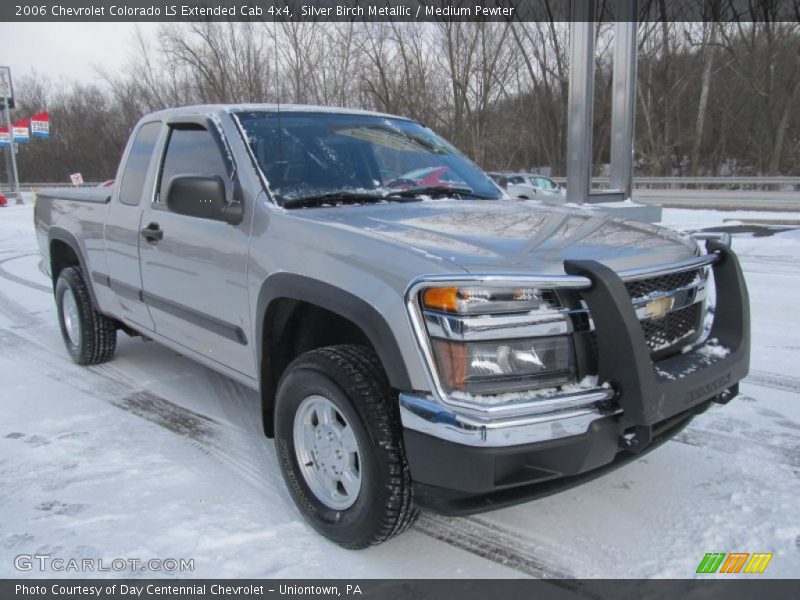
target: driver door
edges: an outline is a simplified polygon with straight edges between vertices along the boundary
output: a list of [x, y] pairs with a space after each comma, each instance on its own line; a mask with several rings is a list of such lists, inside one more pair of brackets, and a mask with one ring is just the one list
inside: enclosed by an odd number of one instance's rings
[[250, 319], [247, 285], [247, 268], [250, 220], [247, 215], [238, 225], [172, 212], [167, 205], [167, 194], [172, 178], [186, 175], [219, 176], [225, 183], [227, 199], [233, 198], [232, 161], [219, 132], [210, 122], [204, 126], [202, 118], [186, 123], [171, 123], [160, 166], [155, 197], [144, 211], [139, 242], [144, 301], [150, 309], [156, 332], [192, 352], [251, 378], [257, 378], [253, 340], [249, 339]]

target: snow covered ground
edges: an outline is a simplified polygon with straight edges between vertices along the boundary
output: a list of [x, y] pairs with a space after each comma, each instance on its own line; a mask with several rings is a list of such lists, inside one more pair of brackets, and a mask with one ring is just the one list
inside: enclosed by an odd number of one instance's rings
[[[796, 577], [800, 571], [800, 360], [800, 230], [759, 237], [745, 232], [735, 234], [734, 246], [742, 258], [751, 292], [753, 320], [753, 367], [739, 397], [726, 407], [713, 407], [676, 438], [645, 457], [595, 481], [542, 500], [470, 518], [453, 519], [425, 516], [412, 531], [382, 546], [359, 552], [344, 551], [316, 534], [303, 521], [286, 492], [276, 464], [274, 444], [261, 435], [256, 394], [156, 344], [120, 335], [116, 360], [100, 367], [84, 368], [74, 365], [63, 350], [47, 278], [39, 270], [30, 206], [0, 208], [0, 577], [37, 576], [41, 573], [15, 571], [13, 558], [21, 554], [44, 554], [64, 558], [194, 558], [195, 571], [180, 575], [199, 577], [515, 577], [538, 576], [613, 577], [691, 577], [706, 552], [773, 552], [775, 556], [762, 577]], [[681, 229], [713, 227], [727, 219], [754, 218], [800, 219], [797, 213], [740, 213], [667, 209], [663, 221]], [[124, 576], [160, 575], [125, 571]], [[48, 571], [48, 576], [79, 574]]]

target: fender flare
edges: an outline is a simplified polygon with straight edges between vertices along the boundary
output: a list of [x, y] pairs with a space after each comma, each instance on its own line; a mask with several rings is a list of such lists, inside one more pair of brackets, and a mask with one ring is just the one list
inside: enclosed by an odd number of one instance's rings
[[56, 227], [52, 227], [48, 233], [48, 257], [50, 264], [51, 278], [53, 278], [53, 285], [55, 290], [55, 277], [52, 267], [52, 242], [57, 240], [64, 243], [71, 248], [77, 257], [81, 268], [83, 278], [95, 307], [99, 307], [99, 305], [92, 282], [91, 274], [88, 270], [80, 245], [75, 235], [62, 228]]
[[258, 365], [263, 365], [264, 324], [269, 307], [273, 300], [283, 298], [311, 303], [351, 321], [363, 331], [377, 352], [392, 387], [399, 390], [411, 390], [412, 388], [407, 370], [397, 342], [391, 328], [381, 314], [371, 305], [362, 299], [338, 287], [304, 276], [281, 272], [268, 277], [262, 285], [257, 299], [255, 338], [257, 346]]

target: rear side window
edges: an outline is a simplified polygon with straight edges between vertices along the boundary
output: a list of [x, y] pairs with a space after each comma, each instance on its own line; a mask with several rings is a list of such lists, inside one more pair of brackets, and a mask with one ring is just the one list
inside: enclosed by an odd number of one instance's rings
[[157, 141], [161, 126], [161, 122], [150, 122], [141, 126], [136, 135], [126, 162], [119, 188], [119, 199], [122, 204], [137, 206], [141, 200], [143, 188], [151, 158]]
[[220, 176], [228, 189], [231, 185], [228, 174], [228, 169], [222, 155], [219, 145], [213, 136], [208, 130], [199, 128], [173, 128], [170, 135], [161, 173], [158, 201], [162, 205], [166, 203], [170, 181], [176, 176], [189, 175]]

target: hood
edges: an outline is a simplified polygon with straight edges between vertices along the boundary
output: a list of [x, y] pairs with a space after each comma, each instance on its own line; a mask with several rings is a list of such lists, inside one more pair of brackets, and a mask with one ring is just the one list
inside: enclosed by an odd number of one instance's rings
[[598, 211], [548, 206], [535, 202], [430, 200], [419, 202], [301, 209], [291, 211], [294, 216], [400, 242], [456, 264], [471, 273], [563, 274], [563, 260], [568, 259], [595, 259], [616, 270], [643, 268], [690, 258], [695, 254], [696, 244], [692, 239], [667, 229], [643, 223], [610, 217]]

